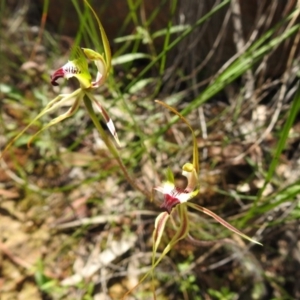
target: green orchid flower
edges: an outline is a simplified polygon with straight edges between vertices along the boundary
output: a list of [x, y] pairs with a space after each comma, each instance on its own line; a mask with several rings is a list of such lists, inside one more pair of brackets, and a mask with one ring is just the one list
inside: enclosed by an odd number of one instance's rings
[[[74, 103], [70, 109], [66, 114], [55, 119], [40, 130], [37, 134], [43, 130], [72, 115], [77, 111], [78, 106], [83, 98], [87, 96], [102, 115], [108, 128], [118, 145], [120, 144], [114, 124], [108, 113], [100, 103], [93, 97], [92, 90], [97, 88], [104, 83], [108, 75], [110, 64], [106, 62], [103, 56], [91, 49], [75, 47], [72, 51], [72, 59], [67, 62], [64, 66], [55, 71], [51, 78], [51, 82], [54, 86], [58, 85], [57, 80], [60, 78], [68, 79], [73, 77], [77, 78], [80, 84], [80, 88], [71, 94], [69, 95], [61, 95], [50, 102], [37, 118], [39, 118], [44, 114], [60, 106], [71, 98], [76, 97]], [[88, 68], [87, 58], [95, 63], [98, 70], [95, 81], [92, 81]]]
[[[187, 178], [187, 185], [184, 189], [178, 188], [175, 184], [174, 176], [171, 170], [169, 168], [166, 174], [167, 180], [153, 189], [163, 194], [164, 198], [161, 207], [164, 211], [159, 214], [156, 219], [153, 234], [152, 265], [150, 271], [143, 276], [138, 285], [150, 275], [154, 276], [154, 269], [168, 253], [179, 241], [189, 237], [190, 240], [197, 241], [197, 240], [189, 236], [190, 220], [188, 213], [188, 207], [210, 216], [223, 226], [242, 237], [254, 243], [261, 245], [260, 243], [249, 237], [230, 224], [213, 212], [195, 203], [190, 202], [194, 197], [198, 195], [200, 190], [199, 177], [198, 178], [199, 170], [198, 149], [196, 137], [192, 128], [186, 119], [173, 108], [166, 104], [156, 99], [156, 102], [170, 110], [178, 116], [189, 128], [192, 134], [193, 140], [193, 163], [186, 163], [182, 168], [182, 175]], [[175, 232], [172, 238], [157, 259], [157, 251], [167, 223], [170, 219]], [[126, 297], [135, 287], [125, 294]]]
[[[54, 72], [54, 73], [51, 77], [51, 83], [54, 87], [58, 85], [57, 80], [61, 78], [68, 79], [74, 77], [79, 81], [80, 87], [70, 94], [61, 94], [49, 102], [45, 108], [9, 143], [4, 150], [4, 152], [32, 125], [43, 116], [60, 108], [71, 100], [73, 101], [71, 107], [63, 114], [55, 118], [43, 127], [29, 140], [28, 145], [30, 145], [31, 141], [40, 133], [46, 129], [72, 116], [78, 109], [82, 101], [84, 102], [90, 116], [101, 135], [105, 139], [105, 143], [111, 148], [108, 141], [105, 137], [105, 133], [100, 124], [96, 115], [92, 104], [102, 115], [110, 132], [119, 146], [120, 144], [114, 124], [104, 107], [97, 101], [93, 95], [94, 90], [100, 86], [103, 85], [107, 78], [111, 67], [111, 52], [107, 36], [101, 23], [95, 12], [88, 2], [87, 0], [83, 0], [92, 12], [97, 21], [103, 45], [104, 53], [102, 55], [92, 49], [75, 47], [71, 50], [71, 56], [69, 61], [63, 66]], [[88, 68], [88, 60], [94, 62], [97, 68], [97, 75], [95, 80], [93, 81]]]

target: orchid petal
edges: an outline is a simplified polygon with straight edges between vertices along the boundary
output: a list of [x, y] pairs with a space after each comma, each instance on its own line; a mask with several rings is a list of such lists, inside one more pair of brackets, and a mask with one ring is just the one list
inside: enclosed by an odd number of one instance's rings
[[[93, 99], [91, 94], [87, 93], [86, 94], [87, 97], [84, 97], [84, 103], [86, 108], [87, 108], [89, 115], [93, 122], [95, 126], [99, 132], [106, 145], [108, 145], [111, 143], [109, 138], [108, 138], [107, 134], [104, 130], [99, 121], [98, 117], [95, 113], [94, 109], [92, 105], [92, 101], [94, 102], [95, 100]], [[116, 132], [115, 133], [115, 134], [112, 133], [117, 143], [119, 143], [119, 141]], [[113, 150], [111, 151], [115, 151], [115, 154], [114, 155], [118, 156], [118, 154], [117, 150]], [[108, 124], [108, 127], [112, 125], [110, 124]], [[116, 148], [111, 148], [114, 149]]]
[[99, 111], [102, 115], [106, 123], [107, 127], [114, 138], [117, 144], [120, 146], [120, 142], [118, 136], [113, 122], [109, 115], [103, 106], [94, 98], [92, 94], [88, 93], [87, 92], [88, 97], [93, 100], [94, 105], [95, 104]]
[[255, 240], [251, 238], [244, 234], [236, 228], [217, 215], [211, 211], [203, 207], [193, 203], [188, 203], [188, 207], [189, 206], [212, 217], [213, 218], [222, 225], [233, 232], [250, 241], [257, 244], [262, 245], [262, 244]]
[[158, 247], [160, 243], [162, 235], [164, 231], [165, 226], [169, 218], [169, 214], [166, 212], [161, 212], [157, 217], [155, 221], [155, 228], [153, 232], [153, 257], [155, 257], [157, 250]]

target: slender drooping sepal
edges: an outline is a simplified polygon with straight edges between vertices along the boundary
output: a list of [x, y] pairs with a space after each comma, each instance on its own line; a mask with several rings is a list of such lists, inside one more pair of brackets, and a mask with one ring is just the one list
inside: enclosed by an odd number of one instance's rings
[[[77, 89], [77, 90], [70, 94], [62, 94], [58, 96], [54, 99], [50, 101], [47, 105], [30, 123], [18, 134], [8, 143], [3, 152], [3, 153], [7, 151], [12, 145], [15, 141], [19, 139], [32, 125], [42, 117], [47, 114], [63, 106], [64, 104], [72, 99], [76, 100], [77, 99], [82, 97], [82, 93], [81, 89]], [[51, 125], [47, 124], [39, 131], [33, 136], [35, 136], [42, 131], [47, 128], [59, 122], [58, 120], [54, 121], [55, 119], [51, 121]], [[71, 115], [65, 114], [63, 120]], [[32, 138], [31, 138], [28, 143], [28, 147], [32, 139]], [[75, 112], [73, 110], [72, 114]]]
[[36, 133], [31, 137], [28, 143], [28, 145], [29, 147], [33, 139], [43, 131], [56, 124], [70, 117], [76, 113], [83, 98], [84, 94], [84, 93], [80, 92], [82, 93], [78, 93], [77, 97], [75, 98], [73, 103], [72, 105], [66, 112], [55, 118], [47, 124], [44, 126]]

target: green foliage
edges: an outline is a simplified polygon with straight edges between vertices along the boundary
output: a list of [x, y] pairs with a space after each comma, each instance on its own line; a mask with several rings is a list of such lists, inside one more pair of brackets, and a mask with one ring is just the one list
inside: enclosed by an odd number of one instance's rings
[[52, 279], [46, 275], [45, 274], [44, 266], [44, 262], [40, 260], [39, 260], [36, 265], [36, 269], [34, 273], [34, 278], [39, 290], [47, 294], [52, 295], [62, 295], [67, 291], [62, 287], [61, 287], [58, 281]]
[[232, 300], [237, 298], [235, 297], [239, 296], [235, 293], [231, 291], [226, 287], [221, 287], [220, 290], [216, 290], [210, 289], [208, 291], [209, 295], [210, 295], [214, 298], [212, 299], [221, 300]]

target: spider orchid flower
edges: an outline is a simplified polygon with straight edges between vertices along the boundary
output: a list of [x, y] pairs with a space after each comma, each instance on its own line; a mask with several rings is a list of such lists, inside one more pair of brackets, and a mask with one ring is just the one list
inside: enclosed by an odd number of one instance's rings
[[[163, 202], [161, 207], [164, 211], [159, 214], [156, 219], [152, 239], [153, 239], [152, 264], [150, 271], [143, 276], [138, 285], [151, 274], [153, 279], [154, 269], [160, 262], [177, 243], [189, 235], [190, 219], [188, 215], [188, 207], [210, 216], [222, 225], [233, 232], [250, 241], [257, 244], [261, 244], [244, 234], [226, 221], [211, 211], [197, 204], [190, 202], [199, 193], [200, 189], [198, 173], [199, 173], [198, 150], [196, 137], [192, 128], [186, 119], [178, 112], [173, 108], [166, 104], [158, 100], [155, 101], [170, 110], [174, 113], [188, 126], [191, 131], [193, 139], [193, 163], [186, 163], [182, 168], [182, 175], [187, 178], [187, 185], [184, 189], [178, 188], [175, 184], [174, 176], [171, 170], [169, 168], [166, 174], [167, 180], [160, 186], [153, 188], [157, 191], [163, 194]], [[171, 218], [171, 226], [174, 228], [175, 232], [173, 236], [157, 259], [157, 251], [167, 223]], [[135, 287], [125, 294], [125, 296], [131, 293]]]
[[[83, 101], [93, 122], [108, 146], [109, 142], [104, 131], [101, 126], [93, 108], [93, 104], [102, 115], [110, 132], [119, 146], [120, 144], [114, 124], [106, 110], [95, 98], [92, 92], [101, 85], [103, 85], [109, 73], [111, 65], [111, 52], [107, 36], [101, 23], [94, 10], [86, 0], [82, 1], [87, 5], [94, 15], [97, 21], [103, 45], [104, 54], [102, 55], [92, 49], [76, 47], [72, 48], [70, 60], [64, 65], [54, 72], [51, 78], [51, 84], [56, 87], [58, 84], [57, 80], [61, 78], [68, 79], [73, 77], [78, 80], [80, 87], [70, 94], [61, 94], [49, 102], [45, 108], [15, 137], [8, 144], [4, 150], [4, 152], [32, 125], [43, 116], [58, 109], [63, 106], [71, 100], [73, 104], [66, 112], [55, 118], [43, 127], [29, 140], [28, 144], [29, 146], [34, 137], [46, 129], [72, 116], [78, 109], [82, 101]], [[94, 62], [97, 68], [97, 75], [94, 82], [88, 69], [88, 60]]]
[[[118, 145], [120, 144], [114, 124], [109, 115], [102, 105], [94, 98], [91, 92], [103, 84], [107, 77], [111, 63], [107, 63], [102, 55], [95, 51], [87, 48], [83, 48], [75, 47], [72, 52], [73, 59], [68, 61], [64, 66], [55, 71], [51, 78], [51, 85], [58, 86], [57, 80], [60, 78], [68, 79], [74, 77], [80, 82], [80, 89], [69, 95], [58, 100], [58, 105], [64, 103], [66, 98], [68, 101], [70, 97], [74, 97], [74, 93], [78, 102], [86, 96], [94, 105], [102, 115], [108, 128]], [[87, 58], [95, 63], [98, 70], [95, 81], [92, 81], [88, 68]], [[64, 118], [68, 117], [75, 113], [78, 107], [76, 100], [71, 109]], [[51, 101], [48, 105], [52, 105]], [[48, 127], [49, 123], [44, 129]]]
[[[185, 238], [189, 232], [189, 228], [188, 207], [208, 215], [213, 218], [219, 223], [228, 229], [253, 243], [260, 244], [260, 243], [247, 236], [213, 212], [203, 207], [189, 201], [198, 195], [200, 187], [198, 175], [199, 171], [198, 156], [198, 150], [196, 137], [193, 130], [187, 120], [182, 116], [173, 108], [159, 100], [155, 101], [164, 106], [179, 116], [189, 128], [192, 134], [193, 140], [193, 163], [186, 163], [182, 168], [182, 173], [187, 179], [187, 185], [185, 189], [180, 189], [175, 186], [174, 176], [170, 170], [167, 171], [167, 180], [160, 186], [153, 188], [164, 195], [164, 200], [161, 206], [165, 211], [159, 214], [155, 222], [155, 227], [153, 235], [153, 259], [152, 264], [156, 266], [161, 259], [167, 254], [178, 241]], [[160, 257], [156, 262], [154, 259], [166, 224], [169, 218], [173, 218], [173, 223], [176, 233], [164, 250]]]

